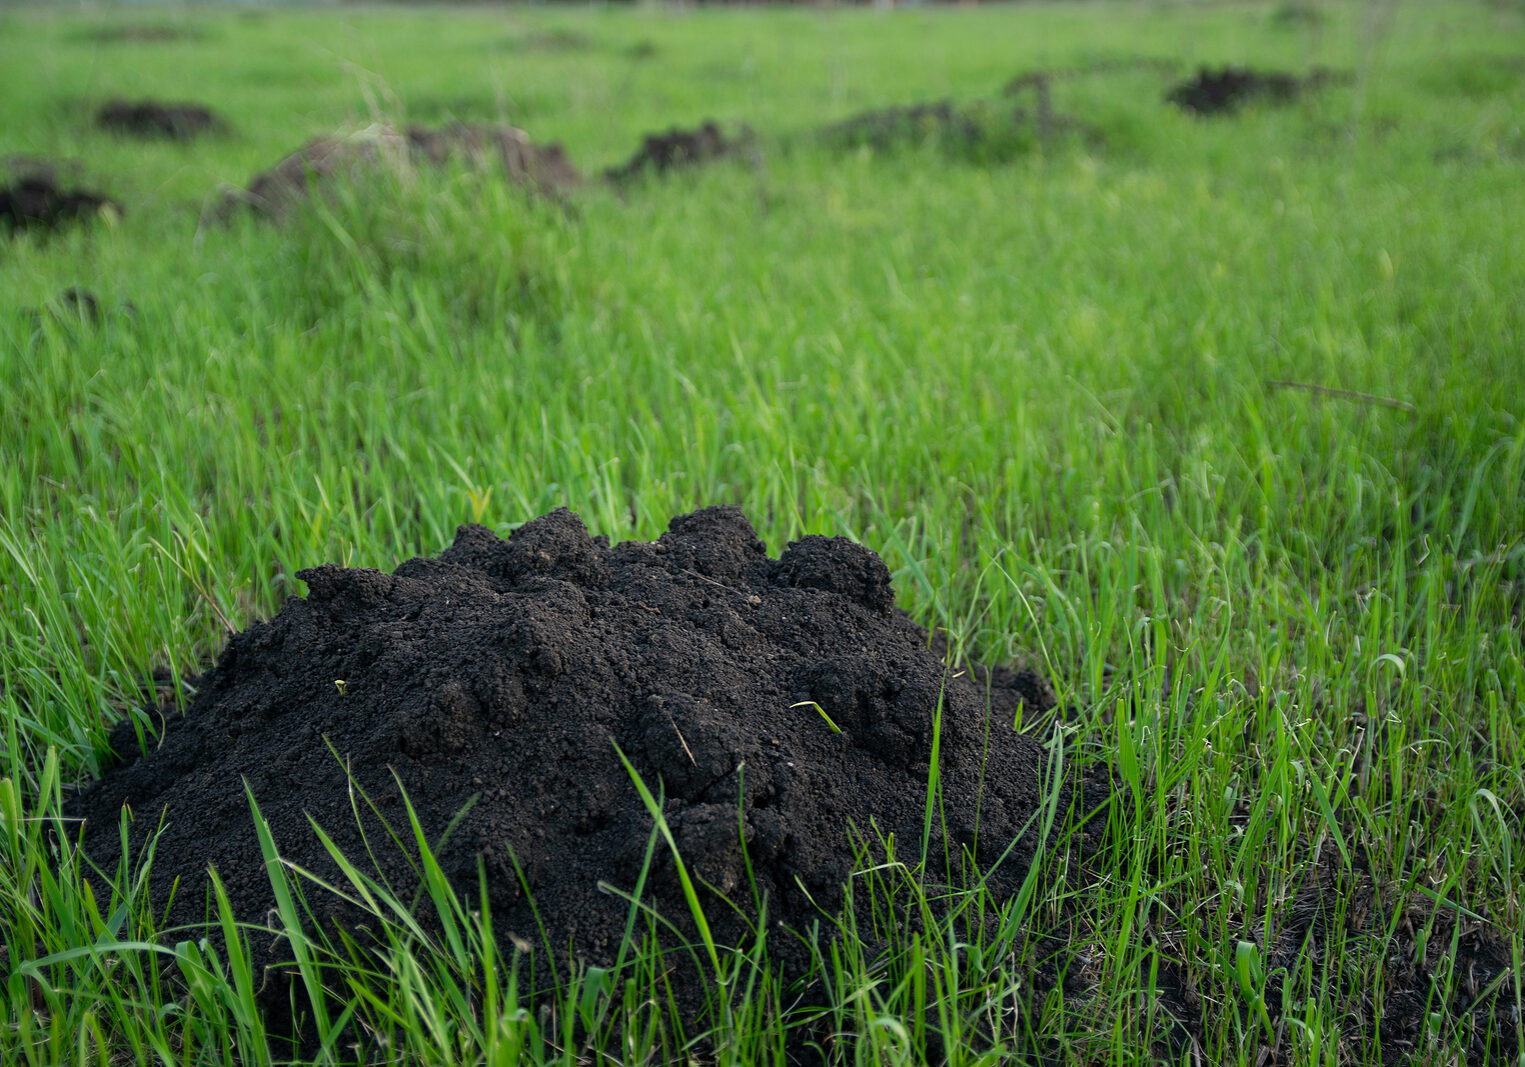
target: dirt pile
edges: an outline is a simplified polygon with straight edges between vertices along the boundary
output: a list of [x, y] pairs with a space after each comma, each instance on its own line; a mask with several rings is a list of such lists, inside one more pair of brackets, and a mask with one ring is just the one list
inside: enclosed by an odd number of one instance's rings
[[616, 184], [629, 181], [649, 172], [660, 175], [673, 170], [684, 169], [722, 159], [741, 156], [755, 150], [755, 139], [750, 131], [743, 129], [734, 137], [727, 137], [715, 122], [708, 121], [692, 129], [673, 128], [664, 132], [647, 135], [634, 155], [623, 164], [606, 170], [605, 177]]
[[1165, 99], [1185, 110], [1204, 116], [1231, 114], [1245, 104], [1255, 100], [1266, 100], [1276, 103], [1288, 103], [1306, 91], [1318, 88], [1340, 78], [1331, 71], [1317, 68], [1304, 78], [1283, 72], [1266, 72], [1244, 67], [1226, 66], [1215, 70], [1207, 67], [1200, 68], [1195, 76], [1173, 87]]
[[135, 43], [166, 43], [201, 40], [205, 37], [205, 32], [198, 27], [186, 25], [148, 24], [126, 24], [95, 27], [86, 32], [85, 39], [100, 44]]
[[866, 111], [826, 127], [823, 133], [828, 140], [847, 146], [864, 145], [878, 149], [885, 149], [910, 140], [920, 140], [932, 136], [976, 139], [981, 133], [979, 125], [950, 101], [944, 100]]
[[415, 127], [403, 129], [378, 124], [350, 134], [325, 136], [311, 140], [267, 170], [255, 175], [247, 188], [226, 194], [219, 212], [224, 218], [241, 206], [278, 221], [308, 199], [313, 189], [382, 172], [407, 176], [420, 164], [440, 165], [457, 160], [475, 167], [498, 166], [507, 179], [552, 193], [576, 186], [582, 180], [559, 144], [536, 145], [522, 130], [503, 124], [457, 122], [438, 128]]
[[162, 138], [184, 141], [225, 128], [225, 124], [209, 108], [191, 103], [168, 103], [151, 100], [132, 101], [115, 99], [102, 106], [97, 113], [96, 122], [100, 128], [140, 138]]
[[35, 229], [50, 231], [70, 222], [92, 220], [106, 207], [121, 212], [121, 206], [102, 193], [78, 188], [67, 188], [61, 185], [56, 174], [50, 168], [29, 168], [17, 176], [11, 185], [0, 187], [0, 227], [9, 232]]
[[1100, 132], [1055, 108], [1052, 101], [1052, 76], [1038, 71], [1015, 79], [1005, 89], [1009, 101], [976, 100], [960, 105], [946, 99], [866, 111], [821, 128], [818, 134], [825, 144], [839, 150], [870, 149], [883, 153], [908, 148], [932, 147], [951, 158], [978, 165], [998, 164], [1050, 146], [1062, 137], [1099, 145]]
[[[715, 507], [677, 518], [657, 542], [608, 545], [565, 508], [523, 525], [507, 541], [469, 524], [439, 557], [410, 559], [391, 573], [326, 565], [299, 573], [310, 592], [232, 639], [185, 716], [168, 721], [156, 746], [141, 756], [130, 727], [119, 727], [112, 744], [127, 759], [73, 801], [91, 858], [109, 870], [118, 858], [118, 812], [131, 805], [135, 849], [167, 811], [153, 869], [152, 894], [162, 903], [179, 879], [171, 922], [202, 920], [206, 865], [218, 867], [239, 917], [261, 924], [274, 904], [243, 791], [247, 780], [285, 857], [325, 878], [341, 878], [307, 824], [307, 812], [363, 866], [368, 852], [347, 793], [345, 765], [392, 825], [407, 827], [394, 770], [433, 842], [471, 804], [438, 856], [452, 882], [475, 897], [479, 856], [486, 869], [495, 930], [508, 952], [516, 939], [607, 964], [621, 940], [629, 902], [598, 887], [634, 888], [654, 826], [615, 748], [616, 743], [651, 789], [666, 792], [666, 816], [686, 865], [699, 879], [717, 942], [745, 942], [746, 924], [720, 897], [751, 911], [750, 869], [774, 919], [798, 928], [839, 905], [852, 860], [847, 827], [897, 836], [902, 855], [920, 850], [937, 709], [944, 818], [933, 822], [932, 855], [971, 853], [992, 868], [995, 894], [1012, 889], [1029, 861], [1032, 831], [995, 867], [1039, 804], [1044, 749], [1011, 727], [1018, 703], [1052, 704], [1046, 685], [1030, 673], [948, 671], [921, 628], [895, 607], [888, 570], [875, 553], [845, 538], [805, 537], [772, 560], [739, 508]], [[659, 848], [645, 899], [683, 927], [687, 915], [669, 852]], [[408, 861], [367, 813], [365, 832], [383, 872], [407, 900], [415, 883]], [[358, 919], [328, 899], [319, 918], [353, 928]], [[1084, 802], [1102, 804], [1106, 789], [1088, 783]]]
[[22, 315], [35, 335], [48, 324], [74, 332], [81, 328], [94, 329], [112, 321], [129, 322], [137, 317], [137, 307], [132, 301], [124, 301], [119, 304], [105, 302], [93, 292], [81, 287], [70, 287], [63, 290], [53, 299], [41, 305], [22, 309]]

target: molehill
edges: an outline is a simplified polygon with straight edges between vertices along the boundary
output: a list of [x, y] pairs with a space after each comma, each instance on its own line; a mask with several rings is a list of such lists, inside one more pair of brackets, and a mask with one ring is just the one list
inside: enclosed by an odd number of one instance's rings
[[[407, 560], [392, 573], [327, 565], [298, 573], [310, 592], [232, 638], [183, 716], [170, 718], [145, 755], [125, 725], [112, 736], [123, 761], [72, 801], [90, 856], [109, 871], [118, 857], [118, 812], [130, 804], [135, 848], [161, 824], [150, 890], [162, 902], [178, 878], [171, 922], [202, 921], [206, 866], [217, 867], [240, 919], [262, 924], [274, 903], [244, 792], [247, 781], [284, 856], [325, 878], [341, 877], [306, 822], [309, 813], [354, 861], [369, 866], [345, 772], [407, 837], [400, 781], [432, 841], [473, 801], [437, 855], [449, 878], [475, 900], [479, 857], [486, 871], [495, 930], [503, 943], [543, 944], [526, 886], [558, 956], [569, 946], [590, 963], [613, 960], [629, 904], [599, 885], [633, 890], [654, 827], [615, 744], [652, 790], [666, 793], [665, 815], [723, 944], [746, 940], [745, 924], [717, 895], [750, 904], [749, 863], [773, 921], [801, 928], [840, 904], [853, 859], [848, 828], [897, 837], [903, 857], [920, 849], [936, 717], [943, 816], [933, 820], [933, 855], [971, 855], [995, 871], [993, 891], [1010, 892], [1031, 858], [1033, 830], [1018, 839], [1039, 804], [1045, 749], [1012, 727], [1018, 703], [1050, 705], [1047, 687], [1030, 673], [951, 669], [893, 597], [887, 566], [870, 550], [845, 538], [805, 536], [773, 560], [740, 509], [716, 506], [674, 519], [657, 542], [608, 545], [565, 508], [526, 523], [504, 541], [480, 525], [465, 525], [441, 556]], [[669, 851], [660, 847], [645, 899], [682, 926], [687, 914]], [[366, 814], [368, 842], [385, 876], [407, 895], [414, 884], [406, 858]], [[320, 922], [353, 923], [357, 918], [312, 893]], [[1086, 785], [1084, 801], [1103, 802], [1102, 786]]]

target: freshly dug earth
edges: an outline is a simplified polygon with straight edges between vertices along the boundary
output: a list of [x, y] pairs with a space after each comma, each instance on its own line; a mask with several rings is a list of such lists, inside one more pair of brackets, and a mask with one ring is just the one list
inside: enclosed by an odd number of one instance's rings
[[419, 164], [441, 165], [456, 159], [476, 167], [498, 166], [508, 180], [553, 193], [576, 186], [582, 179], [559, 144], [533, 145], [525, 131], [503, 124], [457, 122], [436, 129], [413, 127], [403, 130], [380, 124], [349, 134], [315, 138], [268, 169], [254, 176], [247, 189], [233, 191], [224, 197], [221, 212], [225, 217], [242, 205], [270, 219], [280, 220], [309, 198], [312, 189], [381, 172], [407, 176]]
[[[402, 785], [432, 842], [475, 800], [437, 855], [456, 887], [475, 899], [479, 856], [485, 867], [495, 929], [507, 952], [515, 941], [544, 945], [517, 863], [554, 952], [608, 964], [618, 951], [629, 903], [598, 884], [633, 891], [654, 826], [615, 747], [624, 752], [647, 786], [666, 795], [665, 815], [686, 865], [707, 887], [702, 894], [719, 943], [744, 943], [747, 924], [718, 899], [723, 895], [751, 911], [748, 863], [773, 919], [799, 929], [840, 906], [853, 859], [848, 830], [896, 836], [901, 856], [919, 852], [937, 716], [944, 818], [933, 822], [933, 856], [972, 854], [993, 871], [992, 890], [1009, 892], [1028, 865], [1033, 841], [1017, 837], [1039, 805], [1045, 749], [1012, 727], [1018, 703], [1049, 707], [1053, 697], [1034, 674], [950, 670], [930, 648], [928, 634], [895, 607], [888, 570], [875, 553], [845, 538], [804, 537], [773, 560], [739, 509], [718, 506], [677, 518], [657, 542], [608, 545], [565, 508], [521, 526], [507, 541], [469, 524], [439, 557], [411, 559], [392, 573], [327, 565], [299, 573], [310, 592], [232, 639], [184, 716], [165, 723], [157, 745], [141, 755], [130, 727], [119, 727], [112, 744], [126, 760], [74, 799], [89, 855], [109, 871], [118, 860], [118, 812], [130, 805], [135, 850], [164, 818], [150, 886], [161, 903], [179, 879], [171, 922], [202, 920], [206, 866], [218, 868], [239, 918], [261, 924], [274, 904], [243, 789], [247, 781], [285, 857], [327, 879], [342, 878], [306, 822], [310, 813], [348, 856], [364, 864], [368, 852], [351, 805], [345, 770], [406, 837]], [[659, 848], [646, 899], [685, 930], [689, 921], [670, 855]], [[405, 857], [366, 813], [366, 837], [387, 879], [409, 900], [415, 884]], [[356, 928], [364, 919], [316, 893], [320, 921]], [[1090, 783], [1076, 802], [1103, 805], [1107, 789]], [[787, 968], [791, 938], [769, 938]]]
[[1263, 99], [1278, 103], [1288, 103], [1306, 90], [1315, 89], [1335, 79], [1335, 75], [1328, 70], [1316, 69], [1305, 78], [1282, 72], [1265, 72], [1243, 67], [1228, 66], [1214, 70], [1204, 67], [1193, 77], [1175, 86], [1167, 95], [1167, 100], [1186, 110], [1203, 116], [1229, 114], [1252, 100]]
[[673, 128], [665, 132], [647, 135], [634, 155], [622, 165], [605, 170], [605, 179], [617, 183], [629, 181], [649, 172], [660, 175], [676, 169], [683, 169], [743, 154], [754, 147], [755, 138], [745, 129], [735, 137], [727, 137], [715, 122], [707, 121], [692, 129]]
[[0, 225], [11, 231], [34, 229], [50, 231], [72, 221], [89, 221], [108, 205], [120, 212], [120, 206], [103, 194], [89, 190], [61, 187], [53, 173], [47, 170], [35, 170], [18, 177], [10, 186], [0, 187]]
[[223, 128], [225, 124], [207, 107], [190, 103], [167, 103], [151, 100], [130, 101], [117, 99], [102, 106], [96, 116], [97, 125], [103, 129], [143, 138], [164, 138], [183, 141]]

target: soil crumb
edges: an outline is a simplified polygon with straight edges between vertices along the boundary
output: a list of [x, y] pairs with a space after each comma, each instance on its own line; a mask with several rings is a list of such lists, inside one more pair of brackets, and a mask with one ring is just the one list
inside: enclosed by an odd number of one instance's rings
[[505, 124], [456, 122], [438, 128], [412, 127], [404, 129], [378, 124], [347, 135], [330, 135], [311, 140], [267, 170], [255, 175], [246, 189], [233, 191], [225, 195], [220, 213], [225, 217], [243, 205], [266, 217], [280, 221], [309, 198], [312, 189], [377, 173], [411, 174], [419, 164], [441, 165], [456, 159], [477, 167], [498, 166], [508, 180], [553, 193], [577, 186], [582, 178], [559, 144], [534, 145], [524, 131]]
[[1185, 110], [1204, 116], [1231, 114], [1247, 103], [1257, 100], [1266, 100], [1275, 103], [1288, 103], [1306, 91], [1318, 88], [1339, 78], [1333, 72], [1320, 68], [1301, 78], [1290, 73], [1257, 71], [1250, 68], [1227, 66], [1218, 69], [1200, 68], [1196, 75], [1172, 88], [1167, 95], [1167, 100]]
[[[1027, 672], [949, 670], [920, 626], [895, 606], [888, 569], [874, 552], [843, 537], [805, 536], [772, 559], [739, 508], [712, 507], [674, 519], [657, 542], [610, 545], [564, 508], [527, 523], [503, 540], [481, 525], [465, 525], [439, 557], [410, 559], [392, 573], [327, 565], [298, 572], [309, 593], [232, 638], [183, 717], [172, 718], [145, 755], [125, 723], [111, 737], [124, 761], [70, 802], [92, 859], [109, 872], [119, 860], [118, 813], [130, 807], [134, 850], [161, 825], [150, 890], [163, 903], [178, 879], [170, 921], [198, 922], [206, 912], [205, 869], [217, 867], [238, 917], [261, 925], [274, 904], [244, 792], [247, 781], [284, 857], [327, 880], [343, 880], [308, 824], [309, 813], [347, 855], [367, 865], [367, 848], [404, 901], [417, 885], [412, 866], [361, 801], [363, 838], [344, 772], [408, 838], [401, 784], [432, 842], [461, 817], [436, 854], [455, 887], [475, 900], [480, 861], [504, 954], [527, 942], [607, 966], [622, 939], [629, 903], [617, 893], [634, 891], [654, 827], [619, 753], [665, 802], [664, 812], [720, 944], [745, 943], [754, 881], [771, 919], [799, 929], [839, 908], [854, 858], [848, 827], [919, 844], [937, 714], [944, 818], [932, 827], [932, 855], [975, 855], [997, 900], [1015, 889], [1033, 854], [1029, 818], [1039, 805], [1046, 749], [1011, 725], [1021, 702], [1053, 702], [1042, 680]], [[644, 899], [681, 929], [691, 928], [675, 866], [666, 846], [658, 847]], [[329, 894], [310, 893], [318, 921], [356, 932], [365, 920]], [[1107, 788], [1088, 780], [1076, 802], [1104, 805]], [[787, 968], [792, 937], [768, 938]]]
[[647, 173], [661, 175], [673, 170], [686, 169], [719, 160], [745, 155], [755, 150], [755, 136], [744, 127], [735, 137], [727, 137], [715, 121], [706, 121], [699, 126], [689, 129], [675, 127], [664, 132], [648, 134], [637, 151], [623, 164], [607, 169], [604, 177], [615, 183], [627, 182]]
[[151, 100], [132, 101], [115, 99], [102, 106], [96, 116], [97, 125], [103, 129], [143, 138], [162, 138], [184, 141], [225, 128], [225, 124], [207, 107], [191, 103], [168, 103]]
[[70, 222], [86, 222], [96, 218], [105, 208], [121, 213], [121, 206], [103, 193], [79, 188], [68, 188], [60, 184], [57, 174], [50, 167], [32, 166], [16, 175], [12, 184], [0, 188], [0, 226], [12, 233], [27, 230], [52, 231]]

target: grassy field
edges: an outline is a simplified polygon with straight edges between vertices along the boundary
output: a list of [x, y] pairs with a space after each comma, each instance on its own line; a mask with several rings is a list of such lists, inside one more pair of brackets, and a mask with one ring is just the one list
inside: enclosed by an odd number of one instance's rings
[[[928, 10], [6, 8], [0, 11], [0, 152], [77, 162], [78, 180], [122, 202], [119, 220], [0, 242], [0, 969], [0, 1057], [6, 1063], [263, 1063], [289, 1054], [264, 1036], [247, 977], [199, 931], [162, 931], [131, 885], [109, 901], [84, 893], [79, 858], [48, 836], [69, 785], [97, 773], [106, 732], [168, 673], [170, 688], [210, 664], [227, 635], [301, 591], [293, 572], [327, 560], [383, 568], [442, 549], [463, 520], [509, 528], [564, 503], [613, 540], [659, 535], [671, 515], [713, 502], [742, 504], [773, 551], [806, 531], [852, 535], [885, 556], [902, 605], [974, 657], [1041, 668], [1068, 710], [1020, 722], [1075, 765], [1104, 764], [1130, 787], [1099, 852], [1081, 861], [1061, 820], [1032, 899], [972, 948], [929, 932], [877, 970], [852, 947], [822, 961], [828, 1063], [994, 1062], [1329, 1064], [1396, 1062], [1377, 1036], [1402, 957], [1433, 973], [1413, 1063], [1520, 1063], [1525, 874], [1525, 210], [1525, 9], [1517, 3], [1190, 4], [1106, 2]], [[762, 155], [615, 191], [593, 183], [558, 203], [473, 172], [429, 174], [326, 202], [285, 225], [201, 222], [220, 183], [238, 185], [310, 137], [346, 126], [453, 118], [512, 120], [593, 172], [630, 154], [645, 131], [712, 117], [756, 130]], [[575, 1008], [619, 1017], [623, 986], [600, 975], [546, 1016], [470, 945], [456, 952], [400, 933], [393, 973], [313, 962], [373, 1043], [325, 1051], [332, 1062], [575, 1063], [595, 1058]], [[997, 101], [1008, 78], [1055, 69], [1054, 107], [1091, 131], [986, 160], [930, 143], [842, 152], [811, 131], [863, 108], [941, 97]], [[630, 1025], [610, 1061], [783, 1062], [802, 1020], [737, 992], [710, 1036]], [[1164, 104], [1170, 74], [1139, 59], [1350, 71], [1350, 81], [1225, 119], [1198, 120]], [[92, 108], [115, 94], [198, 100], [225, 115], [231, 131], [190, 145], [142, 144], [94, 130]], [[1023, 924], [1063, 931], [1080, 980], [1038, 987]], [[1482, 983], [1459, 961], [1481, 936], [1505, 955]], [[98, 324], [66, 311], [58, 294], [79, 285], [101, 300]], [[1305, 940], [1310, 892], [1338, 915]], [[184, 30], [178, 40], [121, 40], [115, 28]]]

